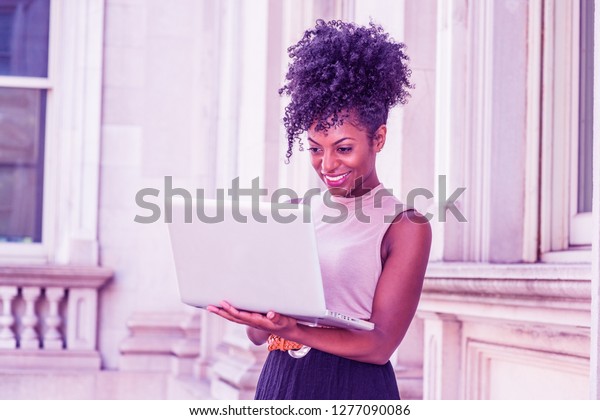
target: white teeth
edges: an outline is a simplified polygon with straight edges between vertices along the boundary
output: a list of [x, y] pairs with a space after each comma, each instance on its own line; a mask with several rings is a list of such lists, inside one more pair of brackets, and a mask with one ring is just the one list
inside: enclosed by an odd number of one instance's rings
[[328, 180], [333, 181], [338, 181], [345, 177], [348, 174], [344, 174], [336, 177], [325, 176]]

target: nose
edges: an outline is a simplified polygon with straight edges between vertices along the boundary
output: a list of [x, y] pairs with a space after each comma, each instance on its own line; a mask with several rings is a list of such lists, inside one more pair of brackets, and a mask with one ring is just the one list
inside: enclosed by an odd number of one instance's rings
[[335, 156], [334, 157], [331, 153], [325, 152], [322, 159], [321, 164], [321, 171], [324, 173], [333, 173], [337, 167], [338, 166], [338, 162]]

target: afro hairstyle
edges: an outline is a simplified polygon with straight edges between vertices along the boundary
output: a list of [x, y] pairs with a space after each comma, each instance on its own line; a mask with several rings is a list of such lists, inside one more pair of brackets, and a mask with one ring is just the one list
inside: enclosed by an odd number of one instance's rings
[[386, 123], [389, 110], [398, 103], [405, 104], [410, 96], [408, 89], [414, 88], [409, 79], [411, 72], [407, 64], [409, 57], [404, 53], [405, 45], [395, 41], [378, 25], [371, 22], [368, 27], [346, 22], [317, 20], [314, 28], [308, 29], [298, 43], [288, 48], [290, 61], [284, 86], [279, 90], [279, 94], [290, 96], [283, 120], [287, 135], [288, 146], [286, 162], [291, 158], [294, 144], [297, 140], [302, 151], [300, 135], [316, 123], [315, 129], [319, 131], [340, 125], [352, 115], [360, 126], [367, 130], [370, 138], [381, 125]]

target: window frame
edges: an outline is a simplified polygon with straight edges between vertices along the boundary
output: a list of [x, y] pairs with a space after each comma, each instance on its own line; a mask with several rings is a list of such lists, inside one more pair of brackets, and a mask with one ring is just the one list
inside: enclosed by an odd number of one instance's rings
[[543, 43], [541, 105], [541, 160], [540, 223], [540, 258], [541, 262], [563, 263], [589, 262], [591, 243], [591, 213], [577, 213], [577, 182], [579, 127], [578, 121], [579, 111], [579, 93], [580, 5], [579, 0], [544, 0], [542, 17]]
[[54, 179], [51, 175], [52, 169], [52, 163], [48, 157], [48, 152], [52, 144], [52, 111], [55, 101], [54, 89], [55, 83], [52, 77], [55, 72], [54, 68], [56, 64], [55, 54], [58, 43], [58, 31], [56, 22], [60, 1], [50, 0], [48, 47], [48, 69], [46, 77], [9, 76], [0, 75], [0, 88], [38, 89], [46, 91], [46, 99], [44, 145], [46, 153], [44, 153], [43, 182], [42, 217], [42, 237], [41, 242], [33, 243], [0, 243], [0, 263], [31, 263], [35, 264], [48, 262], [49, 251], [52, 245], [54, 232], [51, 228], [53, 219], [52, 204], [52, 192], [55, 188]]
[[[571, 148], [571, 183], [570, 212], [569, 243], [570, 246], [591, 246], [592, 234], [591, 235], [592, 223], [592, 212], [578, 212], [579, 174], [579, 163], [578, 159], [579, 155], [579, 124], [577, 124], [575, 129], [576, 137], [572, 143]], [[578, 42], [574, 52], [574, 59], [576, 66], [576, 75], [580, 76], [580, 65], [581, 61], [580, 52], [580, 42]], [[575, 115], [579, 122], [580, 108], [579, 94], [580, 90], [579, 77], [577, 77], [577, 95], [572, 95], [577, 97], [577, 111]], [[581, 34], [581, 9], [577, 7], [575, 20], [577, 23], [577, 33]], [[581, 2], [574, 2], [580, 5]]]
[[79, 0], [75, 2], [60, 0], [50, 0], [49, 50], [48, 55], [48, 74], [46, 78], [35, 78], [4, 76], [0, 77], [0, 84], [12, 87], [47, 88], [42, 223], [42, 243], [0, 243], [0, 264], [18, 265], [62, 264], [98, 265], [98, 219], [102, 86], [105, 0]]

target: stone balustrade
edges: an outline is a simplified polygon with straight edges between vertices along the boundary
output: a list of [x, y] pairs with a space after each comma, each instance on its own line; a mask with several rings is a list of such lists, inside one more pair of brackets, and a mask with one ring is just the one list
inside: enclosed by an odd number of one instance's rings
[[0, 369], [18, 370], [23, 369], [100, 369], [100, 359], [96, 342], [98, 321], [97, 316], [98, 291], [110, 280], [113, 274], [111, 270], [97, 267], [46, 266], [0, 266]]

